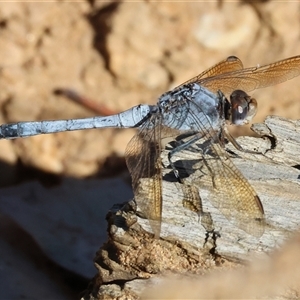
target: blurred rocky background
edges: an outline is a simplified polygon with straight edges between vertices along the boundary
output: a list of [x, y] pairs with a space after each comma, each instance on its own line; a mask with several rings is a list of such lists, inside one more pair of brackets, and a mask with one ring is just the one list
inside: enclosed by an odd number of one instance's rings
[[[141, 103], [155, 104], [160, 94], [189, 79], [230, 55], [238, 56], [243, 62], [245, 67], [268, 64], [281, 59], [300, 54], [300, 3], [296, 1], [209, 1], [205, 2], [109, 1], [70, 1], [33, 2], [27, 1], [0, 3], [0, 123], [35, 120], [79, 118], [93, 116], [93, 112], [54, 92], [58, 89], [69, 88], [94, 100], [115, 113]], [[117, 175], [126, 170], [123, 158], [125, 147], [135, 130], [124, 130], [106, 129], [45, 135], [11, 141], [2, 140], [0, 150], [1, 170], [0, 185], [8, 185], [34, 178], [54, 179], [58, 176], [77, 178]], [[258, 99], [259, 111], [253, 122], [261, 122], [266, 115], [273, 114], [295, 119], [300, 117], [300, 78], [276, 86], [255, 91], [251, 95]], [[19, 205], [17, 200], [15, 205], [4, 213], [16, 221], [21, 215], [13, 215]], [[104, 206], [100, 207], [104, 215], [116, 199], [110, 194]], [[24, 225], [17, 223], [33, 236], [44, 252], [47, 247]], [[66, 299], [69, 295], [60, 289], [56, 298]], [[30, 186], [31, 192], [20, 192], [20, 195], [38, 193]], [[45, 285], [43, 291], [54, 289]], [[7, 207], [8, 203], [5, 199], [1, 204]], [[115, 184], [114, 189], [122, 188]], [[88, 277], [84, 271], [81, 276]], [[245, 132], [235, 131], [240, 134]]]
[[[114, 112], [122, 111], [140, 103], [155, 103], [160, 94], [185, 81], [230, 55], [237, 55], [246, 67], [266, 64], [299, 54], [300, 40], [299, 4], [296, 0], [284, 4], [277, 1], [240, 1], [232, 2], [220, 1], [201, 3], [193, 2], [185, 3], [140, 1], [136, 2], [88, 1], [54, 1], [46, 3], [24, 2], [2, 3], [0, 9], [0, 123], [32, 120], [61, 119], [87, 117], [92, 115], [89, 111], [54, 93], [57, 88], [70, 88], [105, 105]], [[123, 156], [126, 145], [133, 132], [126, 130], [91, 130], [81, 132], [63, 133], [13, 141], [1, 141], [0, 157], [2, 161], [13, 165], [17, 162], [51, 173], [79, 177], [87, 176], [98, 173], [109, 156]], [[289, 82], [252, 93], [258, 100], [260, 110], [254, 122], [262, 121], [267, 114], [275, 114], [296, 119], [300, 115], [299, 80], [295, 79]]]

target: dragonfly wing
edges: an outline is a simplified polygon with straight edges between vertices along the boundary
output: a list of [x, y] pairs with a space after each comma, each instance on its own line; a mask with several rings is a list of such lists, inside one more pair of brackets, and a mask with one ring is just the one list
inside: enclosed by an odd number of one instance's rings
[[127, 147], [125, 156], [127, 165], [132, 178], [132, 183], [136, 202], [141, 212], [149, 221], [152, 229], [156, 237], [159, 237], [161, 228], [162, 208], [162, 170], [160, 152], [161, 154], [160, 133], [160, 115], [153, 115], [144, 125], [140, 131], [132, 138]]
[[[188, 146], [182, 151], [175, 152], [174, 158], [180, 161], [183, 167], [185, 179], [184, 182], [190, 182], [201, 190], [201, 188], [206, 188], [209, 192], [209, 196], [208, 200], [229, 220], [234, 222], [238, 227], [251, 234], [258, 237], [262, 235], [264, 231], [264, 214], [263, 207], [256, 193], [249, 183], [241, 173], [234, 165], [227, 154], [225, 150], [222, 142], [219, 138], [221, 131], [214, 131], [211, 127], [208, 119], [203, 112], [200, 106], [190, 100], [189, 105], [194, 106], [189, 112], [185, 119], [185, 124], [188, 125], [189, 123], [197, 129], [197, 138], [195, 142], [191, 144], [187, 143]], [[210, 183], [208, 185], [204, 185], [203, 174], [208, 174]], [[186, 141], [181, 142], [186, 143]]]
[[300, 56], [296, 56], [290, 58], [279, 61], [268, 65], [248, 68], [243, 69], [225, 73], [214, 76], [196, 81], [201, 85], [207, 88], [212, 92], [216, 92], [220, 89], [225, 95], [229, 95], [233, 90], [240, 89], [249, 92], [256, 89], [278, 84], [293, 78], [300, 75]]
[[228, 219], [233, 221], [237, 226], [253, 236], [260, 237], [264, 231], [264, 211], [260, 200], [255, 191], [239, 170], [235, 166], [230, 159], [224, 149], [219, 143], [215, 143], [210, 146], [211, 153], [203, 155], [203, 161], [211, 175], [212, 179], [212, 186], [210, 200], [213, 205]]
[[243, 65], [240, 59], [234, 56], [229, 56], [229, 57], [223, 60], [212, 67], [206, 70], [200, 74], [193, 78], [185, 82], [179, 86], [176, 88], [178, 88], [186, 84], [198, 82], [196, 83], [200, 83], [204, 78], [207, 78], [221, 74], [243, 69]]

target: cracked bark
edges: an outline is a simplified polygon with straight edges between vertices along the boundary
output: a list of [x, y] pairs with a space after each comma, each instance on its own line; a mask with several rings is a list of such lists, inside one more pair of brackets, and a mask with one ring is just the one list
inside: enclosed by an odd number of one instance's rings
[[261, 199], [264, 207], [266, 222], [265, 233], [259, 238], [253, 237], [233, 225], [221, 214], [206, 201], [204, 202], [212, 216], [215, 226], [220, 234], [216, 242], [210, 236], [206, 244], [206, 233], [197, 216], [194, 212], [186, 210], [182, 205], [180, 191], [174, 182], [163, 182], [164, 192], [162, 232], [160, 240], [154, 238], [147, 220], [141, 218], [135, 213], [135, 209], [128, 203], [114, 207], [107, 216], [109, 237], [107, 243], [103, 245], [96, 255], [95, 263], [99, 273], [84, 299], [112, 299], [119, 297], [137, 299], [144, 288], [151, 285], [162, 276], [175, 273], [187, 276], [203, 274], [212, 269], [221, 266], [225, 268], [236, 264], [240, 264], [256, 256], [261, 256], [278, 247], [299, 227], [300, 203], [300, 121], [293, 121], [276, 117], [268, 117], [263, 124], [255, 124], [251, 127], [261, 137], [242, 137], [237, 140], [244, 148], [265, 154], [252, 154], [237, 151], [231, 144], [226, 145], [226, 149], [230, 150], [232, 160], [254, 188]]

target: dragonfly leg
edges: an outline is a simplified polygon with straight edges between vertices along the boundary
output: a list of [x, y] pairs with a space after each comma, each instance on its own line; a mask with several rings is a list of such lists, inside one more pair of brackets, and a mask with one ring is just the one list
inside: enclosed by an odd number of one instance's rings
[[223, 132], [224, 132], [225, 137], [229, 140], [236, 149], [242, 152], [252, 154], [265, 155], [262, 152], [254, 151], [246, 149], [243, 148], [229, 132], [227, 128], [225, 127]]
[[182, 151], [186, 149], [200, 139], [203, 136], [199, 134], [201, 133], [197, 133], [193, 134], [192, 138], [180, 145], [169, 151], [168, 156], [168, 160], [173, 172], [179, 183], [182, 183], [182, 181], [180, 177], [179, 172], [176, 168], [174, 163], [172, 161], [172, 157], [177, 153]]
[[[169, 151], [168, 156], [168, 160], [173, 172], [179, 183], [182, 183], [179, 172], [172, 161], [172, 157], [177, 153], [186, 149], [199, 140], [203, 137], [200, 133], [193, 133], [193, 135], [191, 139]], [[197, 147], [197, 151], [202, 153], [202, 157], [203, 161], [210, 173], [211, 174], [214, 187], [215, 187], [214, 180], [214, 176], [212, 171], [207, 162], [206, 163], [205, 154], [210, 151], [212, 140], [213, 140], [217, 137], [212, 137], [204, 143], [203, 142], [202, 147]]]

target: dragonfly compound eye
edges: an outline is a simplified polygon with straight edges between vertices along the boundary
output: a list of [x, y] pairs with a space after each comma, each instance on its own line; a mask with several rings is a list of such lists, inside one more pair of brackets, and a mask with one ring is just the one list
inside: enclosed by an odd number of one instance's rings
[[247, 124], [254, 116], [256, 114], [257, 108], [257, 101], [253, 98], [252, 98], [242, 90], [236, 90], [234, 91], [233, 91], [230, 97], [231, 107], [231, 112], [232, 124], [241, 125]]

